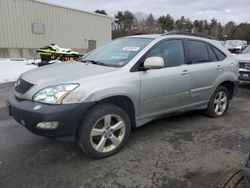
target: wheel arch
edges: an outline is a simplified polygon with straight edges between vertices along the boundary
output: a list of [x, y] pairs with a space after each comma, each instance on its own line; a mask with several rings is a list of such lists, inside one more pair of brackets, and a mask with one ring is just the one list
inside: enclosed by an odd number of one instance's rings
[[231, 99], [232, 99], [236, 88], [235, 83], [235, 82], [229, 80], [227, 81], [222, 82], [219, 86], [223, 86], [228, 89], [229, 94], [230, 98]]
[[109, 104], [113, 104], [119, 107], [125, 111], [128, 115], [130, 119], [130, 122], [132, 127], [136, 127], [136, 114], [135, 107], [132, 100], [127, 96], [123, 95], [118, 95], [114, 96], [110, 96], [99, 100], [94, 103], [88, 110], [88, 111], [97, 105], [105, 103]]
[[124, 110], [129, 115], [131, 124], [132, 127], [136, 127], [136, 114], [134, 105], [131, 99], [128, 97], [124, 95], [116, 95], [118, 96], [113, 96], [105, 98], [97, 102], [96, 104], [105, 103], [110, 103], [116, 105]]

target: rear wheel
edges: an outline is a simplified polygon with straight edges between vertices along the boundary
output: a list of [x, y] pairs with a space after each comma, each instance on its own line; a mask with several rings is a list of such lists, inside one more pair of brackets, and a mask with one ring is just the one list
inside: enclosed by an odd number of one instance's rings
[[206, 111], [206, 114], [211, 117], [216, 118], [214, 117], [219, 117], [223, 115], [224, 115], [228, 108], [229, 104], [229, 93], [227, 89], [223, 86], [219, 86], [214, 93], [210, 100], [208, 104], [208, 107]]
[[107, 157], [112, 155], [116, 153], [124, 146], [128, 139], [130, 134], [131, 129], [129, 117], [125, 111], [117, 106], [112, 104], [101, 104], [96, 106], [89, 111], [84, 118], [80, 129], [78, 135], [78, 143], [81, 148], [89, 157], [97, 159]]

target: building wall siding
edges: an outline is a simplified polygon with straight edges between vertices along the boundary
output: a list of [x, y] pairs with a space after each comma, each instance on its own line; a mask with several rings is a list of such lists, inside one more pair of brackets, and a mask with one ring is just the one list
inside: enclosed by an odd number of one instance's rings
[[[0, 48], [38, 48], [53, 43], [66, 48], [81, 49], [88, 49], [88, 40], [96, 40], [98, 47], [110, 41], [111, 39], [111, 18], [109, 17], [92, 14], [85, 12], [56, 6], [30, 0], [0, 0]], [[32, 23], [44, 24], [44, 34], [36, 34], [32, 32]]]

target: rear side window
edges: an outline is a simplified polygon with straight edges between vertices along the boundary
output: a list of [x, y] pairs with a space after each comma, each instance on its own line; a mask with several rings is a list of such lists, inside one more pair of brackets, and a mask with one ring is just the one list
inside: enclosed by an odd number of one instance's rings
[[207, 45], [206, 43], [200, 41], [188, 40], [187, 42], [188, 46], [189, 56], [189, 60], [190, 62], [195, 64], [196, 63], [209, 62], [211, 61], [209, 57], [209, 55]]
[[218, 61], [217, 57], [214, 52], [210, 46], [210, 45], [207, 44], [207, 47], [210, 60], [214, 62]]
[[216, 55], [218, 59], [218, 61], [223, 61], [226, 57], [226, 55], [216, 48], [214, 47], [212, 47], [214, 52], [215, 52]]

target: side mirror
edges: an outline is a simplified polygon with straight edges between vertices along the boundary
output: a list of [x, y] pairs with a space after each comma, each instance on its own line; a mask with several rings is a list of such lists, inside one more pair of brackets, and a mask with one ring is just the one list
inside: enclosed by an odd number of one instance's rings
[[142, 68], [147, 69], [159, 69], [164, 68], [164, 61], [162, 57], [150, 57], [146, 59], [144, 63], [144, 67]]

